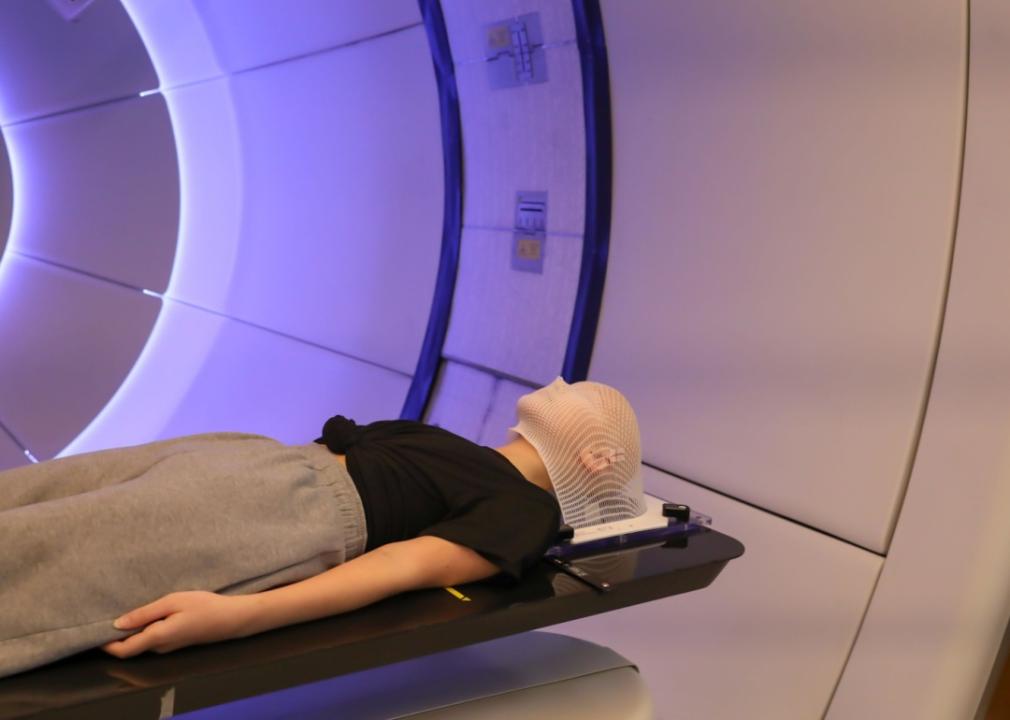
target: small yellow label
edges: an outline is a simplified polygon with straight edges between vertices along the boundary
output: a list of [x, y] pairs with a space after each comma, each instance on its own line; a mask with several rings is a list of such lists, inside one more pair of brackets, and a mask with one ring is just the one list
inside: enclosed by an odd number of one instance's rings
[[490, 27], [487, 32], [487, 38], [488, 46], [493, 49], [499, 49], [511, 46], [512, 41], [511, 34], [508, 24], [501, 24]]
[[539, 239], [532, 237], [522, 237], [518, 239], [516, 253], [519, 258], [527, 260], [539, 260], [541, 256], [541, 244]]
[[464, 602], [469, 602], [470, 598], [466, 596], [454, 588], [452, 587], [445, 587], [444, 589], [458, 599]]

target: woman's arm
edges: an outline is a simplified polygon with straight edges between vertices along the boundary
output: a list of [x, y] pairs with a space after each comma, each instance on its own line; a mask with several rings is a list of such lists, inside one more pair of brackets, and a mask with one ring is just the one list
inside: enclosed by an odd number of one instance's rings
[[252, 595], [225, 596], [207, 592], [173, 593], [124, 615], [115, 622], [119, 629], [145, 628], [140, 632], [120, 641], [103, 646], [106, 651], [118, 657], [129, 657], [148, 650], [163, 653], [187, 646], [246, 636], [283, 626], [316, 619], [353, 610], [405, 591], [473, 582], [497, 574], [499, 568], [471, 549], [434, 536], [423, 536], [409, 540], [387, 544], [306, 580]]
[[251, 624], [251, 634], [278, 627], [346, 612], [405, 591], [466, 583], [486, 578], [498, 572], [499, 568], [471, 549], [434, 536], [422, 536], [409, 540], [387, 544], [318, 575], [297, 583], [251, 596], [259, 603]]

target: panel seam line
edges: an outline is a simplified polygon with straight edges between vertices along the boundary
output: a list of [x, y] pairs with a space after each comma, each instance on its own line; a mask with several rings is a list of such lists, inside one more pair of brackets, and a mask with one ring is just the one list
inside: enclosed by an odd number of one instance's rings
[[214, 82], [289, 63], [307, 59], [350, 48], [361, 44], [391, 36], [422, 26], [423, 22], [419, 21], [410, 24], [397, 27], [368, 36], [326, 47], [308, 51], [295, 55], [266, 62], [232, 71], [225, 71], [218, 74], [189, 81], [157, 88], [156, 92], [161, 93], [176, 91]]
[[23, 118], [6, 123], [0, 124], [0, 128], [5, 130], [11, 128], [61, 117], [79, 112], [83, 112], [136, 99], [142, 98], [140, 92], [136, 92], [96, 101], [81, 105]]
[[260, 64], [230, 72], [224, 72], [186, 82], [123, 94], [113, 97], [42, 114], [23, 118], [6, 123], [0, 123], [0, 128], [5, 129], [94, 109], [156, 94], [163, 94], [167, 91], [179, 90], [214, 82], [248, 73], [337, 51], [375, 40], [401, 33], [423, 25], [420, 21], [343, 43]]
[[117, 280], [17, 250], [9, 250], [11, 254], [42, 264], [47, 265], [103, 283], [155, 298], [164, 302], [174, 303], [240, 324], [291, 341], [381, 369], [410, 379], [410, 373], [390, 367], [378, 362], [310, 340], [292, 335], [286, 332], [231, 315], [191, 302], [145, 289]]
[[14, 433], [4, 421], [0, 417], [0, 431], [4, 434], [27, 456], [35, 457], [34, 456], [31, 451], [18, 435]]
[[643, 465], [671, 477], [735, 502], [832, 539], [868, 553], [883, 559], [886, 555], [866, 547], [852, 540], [842, 537], [769, 508], [736, 496], [712, 486], [684, 476], [649, 462], [642, 460]]

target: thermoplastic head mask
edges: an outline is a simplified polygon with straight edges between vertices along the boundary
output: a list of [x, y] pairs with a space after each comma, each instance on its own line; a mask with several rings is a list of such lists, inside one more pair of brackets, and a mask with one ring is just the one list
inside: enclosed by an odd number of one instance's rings
[[574, 529], [642, 515], [646, 509], [640, 471], [641, 454], [638, 424], [631, 405], [616, 389], [600, 383], [587, 381], [569, 384], [559, 377], [549, 385], [521, 397], [517, 404], [518, 423], [510, 429], [525, 438], [538, 452], [546, 468], [558, 500], [564, 521]]

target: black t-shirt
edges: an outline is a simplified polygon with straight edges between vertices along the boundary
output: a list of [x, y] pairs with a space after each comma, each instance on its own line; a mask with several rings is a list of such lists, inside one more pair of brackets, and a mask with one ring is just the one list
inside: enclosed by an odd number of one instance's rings
[[505, 457], [490, 447], [482, 446], [440, 428], [413, 421], [398, 420], [382, 421], [360, 426], [340, 415], [328, 420], [317, 443], [325, 444], [332, 452], [346, 454], [347, 467], [362, 500], [367, 524], [367, 551], [387, 543], [425, 535], [437, 536], [475, 550], [516, 581], [525, 569], [533, 565], [555, 541], [561, 518], [558, 502], [550, 493], [528, 481]]

